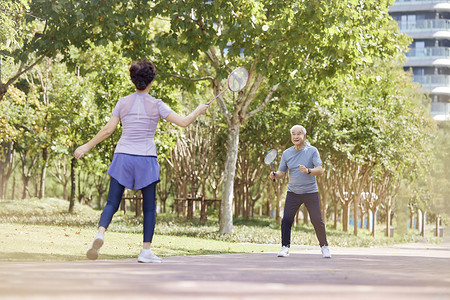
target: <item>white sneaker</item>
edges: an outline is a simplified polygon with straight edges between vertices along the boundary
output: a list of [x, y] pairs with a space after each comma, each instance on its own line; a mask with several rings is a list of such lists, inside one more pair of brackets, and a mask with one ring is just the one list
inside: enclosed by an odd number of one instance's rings
[[288, 257], [289, 255], [289, 247], [285, 246], [282, 246], [281, 250], [278, 254], [277, 256], [280, 257]]
[[138, 257], [138, 262], [145, 263], [161, 263], [162, 261], [162, 259], [154, 254], [152, 252], [150, 249], [142, 249], [139, 256]]
[[321, 249], [323, 258], [331, 258], [330, 250], [329, 250], [328, 246], [322, 246]]
[[88, 250], [86, 254], [87, 258], [91, 260], [95, 260], [97, 259], [99, 254], [99, 250], [102, 246], [104, 242], [104, 234], [102, 233], [98, 233], [95, 237], [93, 242], [91, 246]]

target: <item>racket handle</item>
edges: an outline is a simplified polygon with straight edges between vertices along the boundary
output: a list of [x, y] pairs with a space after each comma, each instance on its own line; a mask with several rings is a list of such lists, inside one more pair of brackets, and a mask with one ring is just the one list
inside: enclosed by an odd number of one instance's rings
[[208, 105], [212, 102], [227, 90], [228, 90], [228, 88], [224, 90], [218, 94], [215, 98], [211, 100], [207, 103], [206, 104]]
[[[273, 170], [272, 172], [275, 177], [275, 172]], [[275, 178], [274, 177], [273, 182], [275, 182]]]

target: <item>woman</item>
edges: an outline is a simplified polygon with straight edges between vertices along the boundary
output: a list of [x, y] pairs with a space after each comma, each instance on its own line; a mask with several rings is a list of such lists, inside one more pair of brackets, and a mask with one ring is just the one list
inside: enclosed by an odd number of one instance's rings
[[99, 250], [104, 242], [104, 234], [120, 204], [123, 193], [125, 188], [136, 190], [141, 190], [143, 197], [144, 232], [143, 247], [138, 258], [138, 262], [148, 262], [159, 263], [163, 260], [151, 252], [151, 244], [154, 232], [156, 203], [156, 185], [160, 180], [159, 175], [160, 167], [157, 161], [157, 154], [154, 139], [156, 128], [160, 118], [182, 127], [187, 127], [200, 115], [206, 112], [208, 105], [201, 104], [188, 116], [183, 117], [174, 112], [162, 101], [153, 97], [148, 94], [156, 74], [154, 65], [145, 59], [140, 61], [133, 62], [129, 70], [131, 79], [136, 88], [136, 92], [120, 99], [117, 103], [107, 124], [87, 143], [75, 149], [74, 157], [78, 159], [99, 143], [111, 135], [121, 121], [123, 128], [122, 135], [115, 149], [115, 153], [108, 172], [111, 177], [107, 203], [100, 217], [98, 232], [91, 246], [87, 252], [88, 259], [94, 260], [98, 258]]
[[282, 179], [289, 170], [289, 181], [281, 227], [282, 243], [282, 248], [277, 257], [288, 257], [291, 239], [291, 228], [296, 214], [303, 202], [308, 210], [310, 218], [315, 230], [321, 249], [323, 258], [331, 258], [326, 235], [325, 225], [322, 219], [319, 200], [319, 196], [316, 177], [322, 175], [323, 169], [319, 153], [316, 147], [305, 144], [306, 136], [306, 130], [303, 126], [295, 125], [290, 129], [291, 136], [291, 140], [294, 145], [283, 152], [279, 168], [277, 172], [271, 172], [269, 176], [273, 179]]

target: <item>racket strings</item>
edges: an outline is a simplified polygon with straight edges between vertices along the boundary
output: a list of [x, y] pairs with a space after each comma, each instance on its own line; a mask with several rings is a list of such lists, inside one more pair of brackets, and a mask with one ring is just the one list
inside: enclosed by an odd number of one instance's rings
[[240, 67], [232, 72], [229, 77], [229, 89], [235, 92], [241, 91], [245, 86], [248, 80], [248, 75], [249, 77], [248, 70], [244, 67]]
[[277, 156], [277, 153], [275, 149], [274, 149], [270, 151], [269, 151], [265, 157], [264, 162], [265, 160], [265, 164], [270, 164], [274, 161]]

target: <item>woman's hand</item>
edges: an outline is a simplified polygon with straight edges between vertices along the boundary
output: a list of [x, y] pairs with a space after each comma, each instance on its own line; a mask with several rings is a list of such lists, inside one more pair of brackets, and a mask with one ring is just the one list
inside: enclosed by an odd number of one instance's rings
[[74, 157], [77, 159], [81, 158], [84, 155], [90, 150], [89, 146], [86, 144], [85, 144], [81, 146], [76, 149], [74, 153]]
[[173, 111], [164, 119], [183, 128], [188, 126], [193, 123], [198, 116], [205, 113], [209, 106], [210, 105], [204, 104], [200, 104], [194, 111], [187, 116], [185, 117], [180, 116], [175, 112]]
[[208, 104], [200, 104], [196, 109], [199, 115], [204, 114], [205, 114], [209, 106]]

